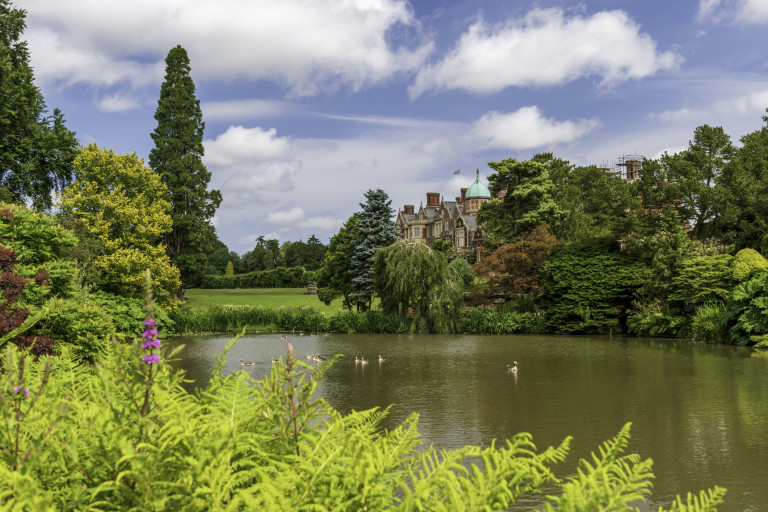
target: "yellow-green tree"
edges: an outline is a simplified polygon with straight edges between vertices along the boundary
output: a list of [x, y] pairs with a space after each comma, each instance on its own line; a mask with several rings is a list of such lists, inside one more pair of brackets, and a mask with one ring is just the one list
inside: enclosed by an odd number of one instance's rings
[[180, 286], [179, 270], [171, 263], [160, 238], [171, 229], [170, 203], [165, 199], [167, 188], [156, 173], [146, 166], [135, 153], [122, 155], [92, 144], [82, 148], [74, 163], [75, 182], [62, 192], [60, 206], [62, 213], [70, 215], [92, 236], [102, 245], [103, 249], [94, 259], [93, 264], [100, 272], [101, 288], [109, 292], [127, 296], [142, 296], [144, 282], [144, 269], [150, 267], [154, 290], [171, 293]]

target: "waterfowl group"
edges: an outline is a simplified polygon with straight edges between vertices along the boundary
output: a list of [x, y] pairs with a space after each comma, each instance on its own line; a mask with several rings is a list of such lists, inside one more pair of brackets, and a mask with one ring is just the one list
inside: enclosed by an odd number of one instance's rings
[[512, 365], [506, 365], [507, 370], [514, 373], [518, 372], [518, 367], [517, 369], [518, 362], [514, 360]]

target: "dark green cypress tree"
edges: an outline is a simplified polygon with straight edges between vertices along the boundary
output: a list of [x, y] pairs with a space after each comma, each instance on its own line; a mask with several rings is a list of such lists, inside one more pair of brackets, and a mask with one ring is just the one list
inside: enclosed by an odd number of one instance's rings
[[353, 242], [353, 253], [350, 273], [352, 273], [350, 299], [361, 310], [367, 310], [371, 307], [374, 290], [374, 265], [376, 253], [380, 248], [389, 246], [397, 241], [400, 237], [393, 219], [394, 211], [390, 206], [391, 201], [386, 193], [382, 189], [369, 190], [365, 193], [366, 203], [361, 203], [362, 211], [356, 224], [357, 236]]
[[72, 177], [72, 163], [77, 153], [78, 143], [73, 132], [65, 128], [62, 114], [56, 108], [52, 115], [48, 115], [42, 93], [34, 83], [34, 75], [29, 63], [29, 54], [26, 41], [19, 41], [25, 27], [25, 11], [13, 7], [8, 0], [0, 0], [0, 200], [30, 201], [35, 209], [46, 209], [51, 207], [51, 193], [68, 185]]
[[210, 222], [221, 202], [221, 193], [216, 190], [208, 190], [211, 175], [202, 162], [204, 124], [199, 101], [195, 95], [195, 86], [190, 74], [190, 61], [185, 49], [179, 45], [170, 50], [166, 59], [166, 72], [155, 115], [158, 125], [151, 135], [155, 145], [149, 156], [150, 166], [160, 174], [169, 191], [169, 199], [172, 205], [173, 228], [164, 238], [170, 257], [180, 270], [183, 284], [177, 295], [182, 296], [185, 285], [193, 281], [207, 266], [206, 252], [211, 249], [216, 238], [214, 229]]

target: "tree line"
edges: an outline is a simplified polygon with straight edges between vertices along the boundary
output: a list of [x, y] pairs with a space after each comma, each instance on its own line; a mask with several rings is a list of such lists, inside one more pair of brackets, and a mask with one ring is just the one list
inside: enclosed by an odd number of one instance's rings
[[[386, 192], [369, 190], [359, 212], [353, 214], [332, 239], [318, 275], [319, 297], [325, 303], [342, 296], [345, 307], [368, 310], [374, 295], [380, 297], [383, 313], [409, 316], [414, 332], [456, 332], [459, 307], [478, 306], [512, 314], [534, 314], [538, 320], [517, 323], [535, 326], [536, 332], [571, 333], [626, 333], [639, 335], [692, 337], [700, 340], [764, 346], [768, 329], [768, 308], [759, 298], [767, 295], [768, 213], [764, 198], [768, 192], [768, 125], [742, 137], [737, 148], [721, 127], [697, 126], [686, 150], [643, 161], [640, 173], [630, 179], [596, 166], [577, 166], [550, 153], [537, 154], [525, 162], [512, 158], [488, 164], [495, 172], [488, 177], [493, 199], [480, 208], [477, 222], [484, 240], [481, 258], [467, 271], [475, 253], [461, 253], [443, 243], [428, 247], [398, 241]], [[476, 275], [478, 282], [466, 291]]]

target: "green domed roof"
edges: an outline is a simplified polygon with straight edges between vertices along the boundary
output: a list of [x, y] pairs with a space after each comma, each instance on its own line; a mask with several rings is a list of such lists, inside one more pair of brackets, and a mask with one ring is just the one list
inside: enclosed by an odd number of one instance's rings
[[477, 176], [475, 181], [467, 190], [465, 198], [492, 198], [488, 188], [480, 181], [479, 170], [477, 170]]

